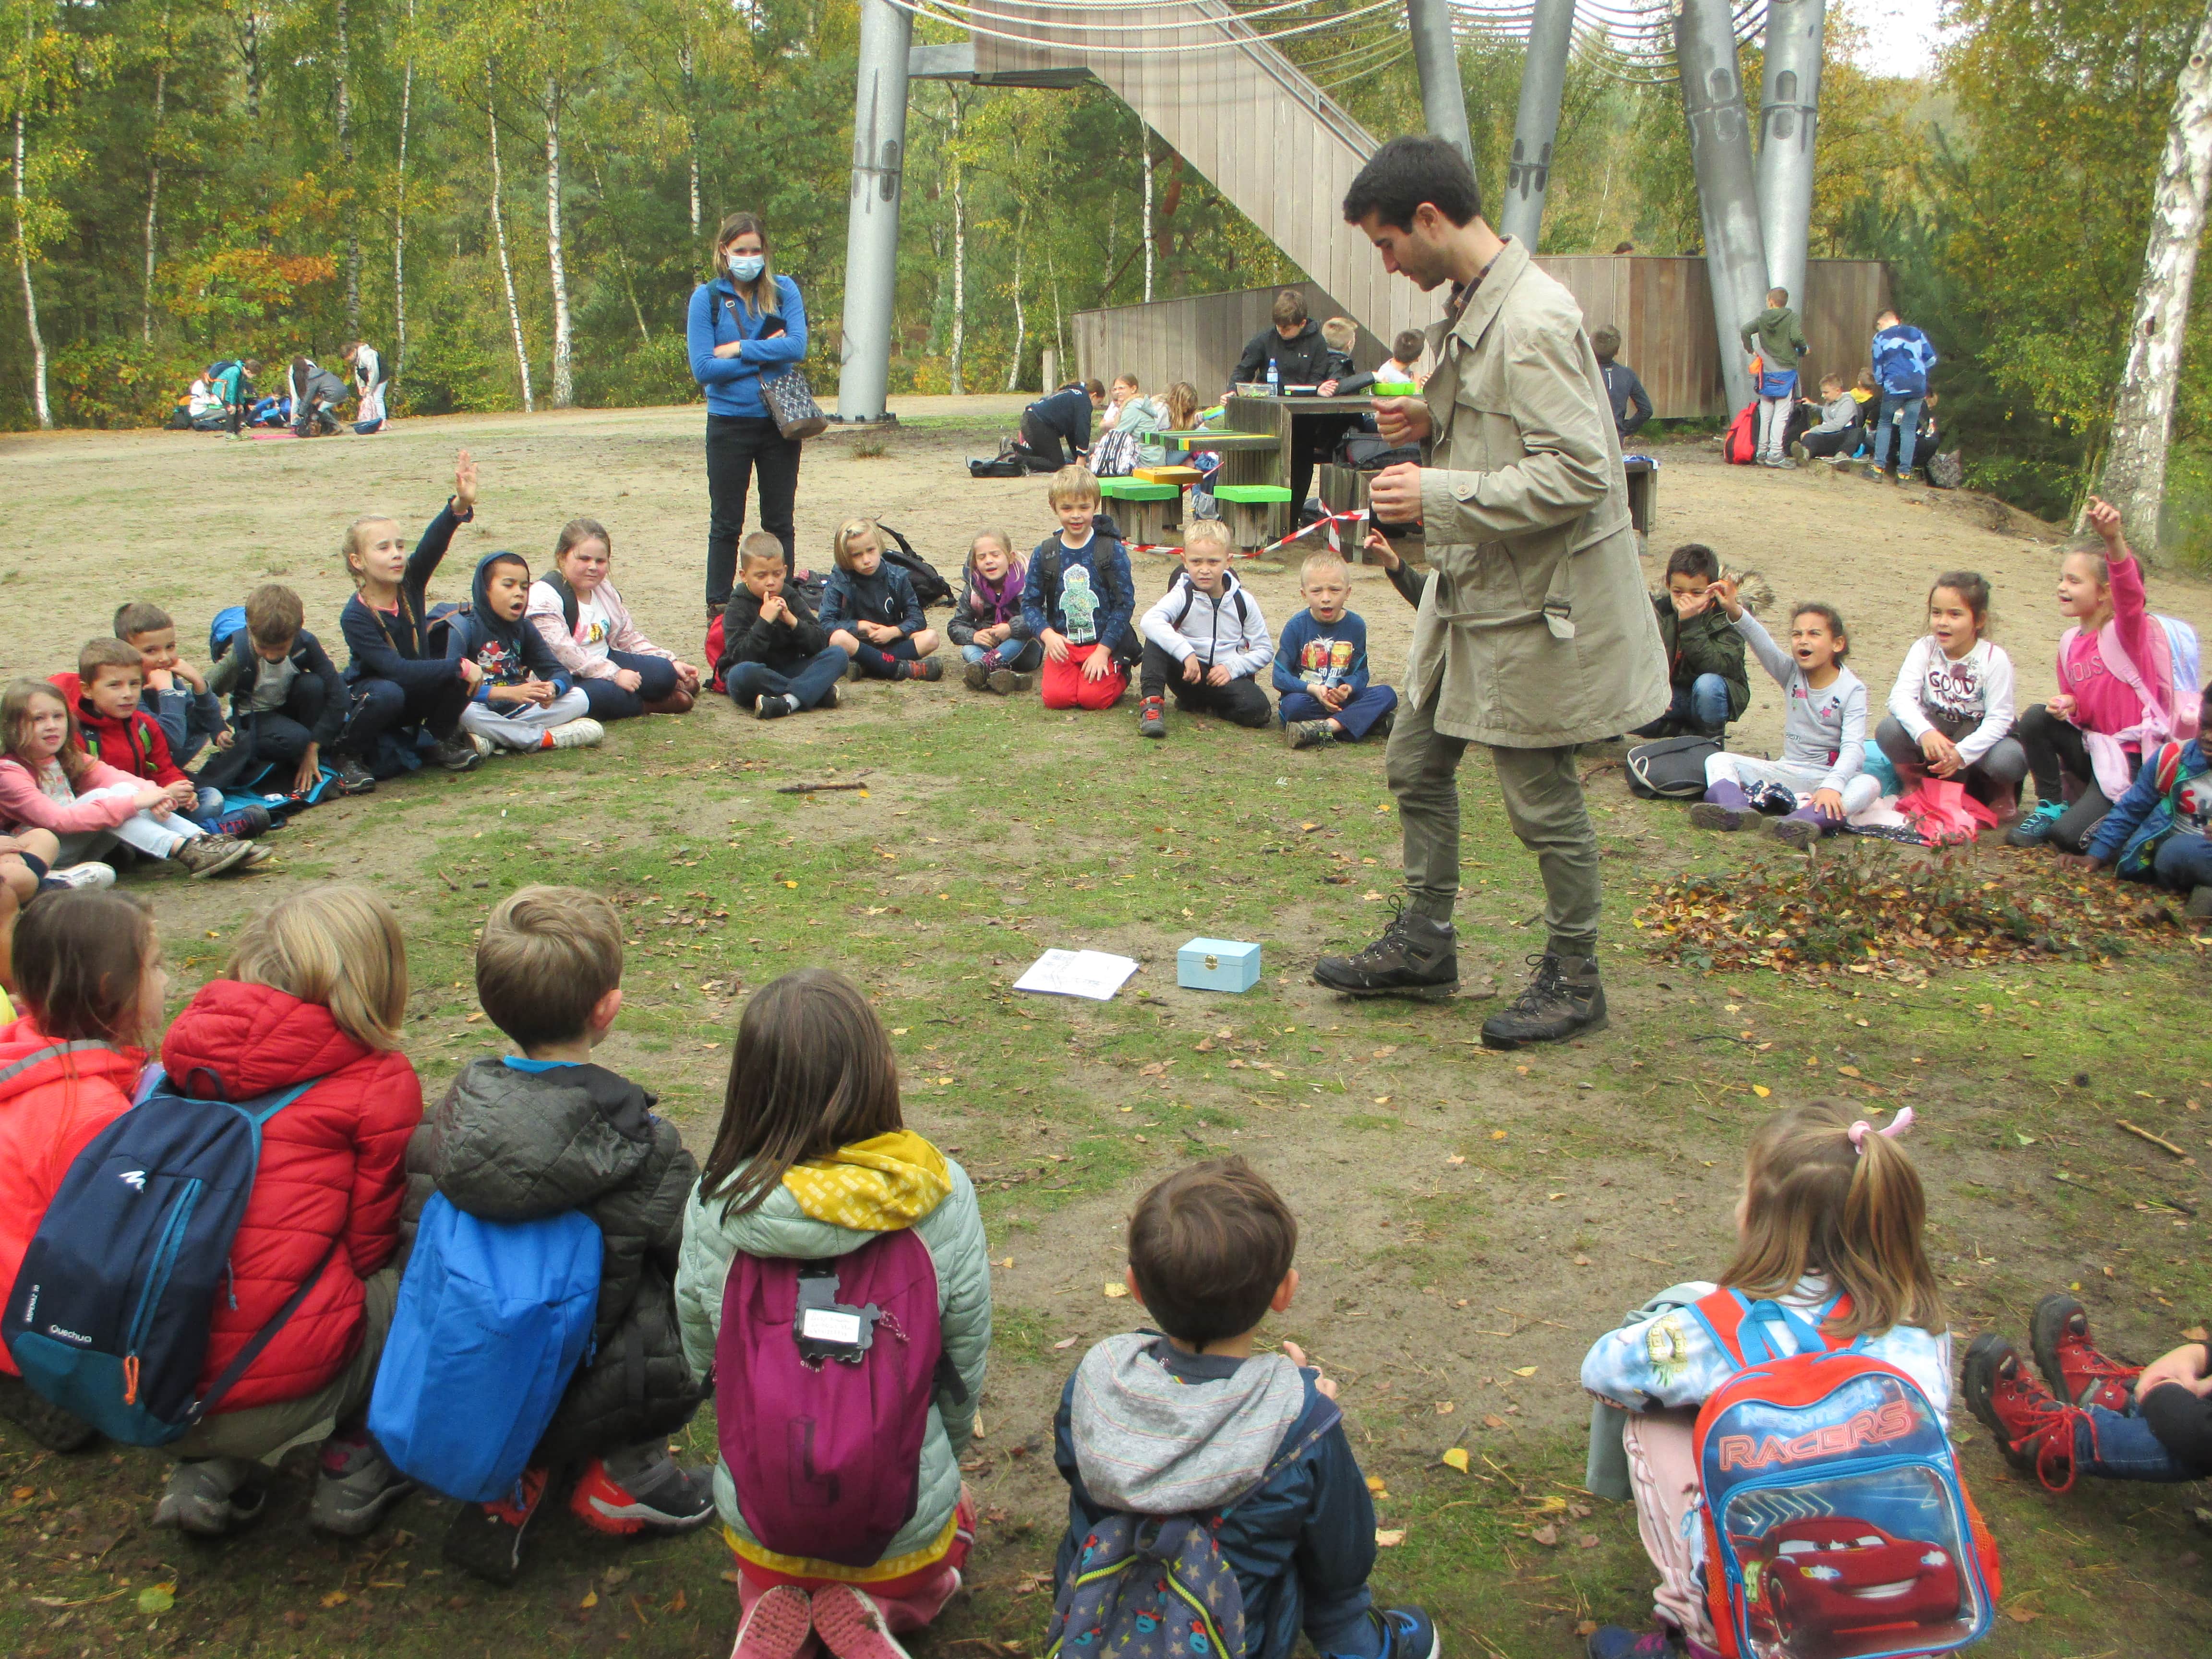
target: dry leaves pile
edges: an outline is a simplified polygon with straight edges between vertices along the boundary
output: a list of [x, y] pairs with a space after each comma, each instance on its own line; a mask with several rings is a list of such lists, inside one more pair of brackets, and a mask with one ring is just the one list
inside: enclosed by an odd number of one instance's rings
[[1921, 980], [1931, 966], [2055, 959], [2098, 961], [2126, 953], [2130, 940], [2158, 933], [2172, 943], [2179, 918], [2171, 896], [2139, 885], [2062, 869], [2048, 858], [1984, 857], [1966, 848], [1929, 856], [1869, 841], [1815, 860], [1760, 860], [1728, 875], [1694, 874], [1657, 887], [1632, 920], [1655, 956], [1698, 970], [1850, 971], [1881, 978]]

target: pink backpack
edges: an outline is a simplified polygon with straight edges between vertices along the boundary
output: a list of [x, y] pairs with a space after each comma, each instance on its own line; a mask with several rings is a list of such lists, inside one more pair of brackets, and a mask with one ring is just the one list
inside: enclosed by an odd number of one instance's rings
[[[2107, 668], [2136, 692], [2146, 717], [2137, 726], [2115, 736], [2143, 740], [2173, 738], [2186, 741], [2197, 736], [2201, 700], [2197, 682], [2201, 659], [2197, 635], [2187, 623], [2154, 612], [2145, 617], [2150, 660], [2139, 667], [2120, 643], [2116, 622], [2107, 622], [2100, 631], [2097, 648]], [[2059, 642], [2058, 660], [2062, 669], [2080, 628], [2068, 628]]]
[[943, 1363], [937, 1274], [927, 1248], [908, 1229], [883, 1235], [848, 1255], [814, 1261], [737, 1256], [726, 1283], [715, 1355], [717, 1437], [745, 1522], [758, 1542], [778, 1553], [859, 1567], [874, 1565], [916, 1511], [922, 1444], [939, 1385], [964, 1398], [957, 1374]]

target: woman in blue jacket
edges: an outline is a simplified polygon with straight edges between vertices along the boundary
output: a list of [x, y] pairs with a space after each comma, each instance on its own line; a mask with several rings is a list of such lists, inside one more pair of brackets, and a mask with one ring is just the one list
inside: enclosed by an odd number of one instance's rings
[[807, 347], [806, 319], [798, 284], [771, 268], [763, 224], [755, 214], [740, 211], [725, 216], [716, 239], [718, 275], [696, 289], [688, 305], [687, 338], [691, 371], [705, 392], [708, 412], [705, 446], [711, 508], [705, 594], [709, 623], [721, 615], [730, 599], [753, 472], [759, 477], [761, 527], [783, 544], [787, 571], [793, 563], [794, 501], [801, 444], [782, 437], [762, 393], [760, 381], [804, 361]]

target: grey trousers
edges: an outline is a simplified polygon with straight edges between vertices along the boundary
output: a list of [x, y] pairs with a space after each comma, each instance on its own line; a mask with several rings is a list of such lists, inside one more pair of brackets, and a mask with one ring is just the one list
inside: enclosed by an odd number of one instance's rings
[[[1549, 951], [1568, 956], [1595, 956], [1601, 896], [1599, 848], [1584, 804], [1573, 747], [1515, 748], [1489, 746], [1503, 802], [1515, 835], [1537, 858], [1544, 886]], [[1449, 923], [1459, 890], [1460, 809], [1456, 773], [1468, 742], [1436, 731], [1434, 696], [1425, 708], [1402, 703], [1385, 753], [1386, 780], [1400, 807], [1409, 909], [1439, 923]]]

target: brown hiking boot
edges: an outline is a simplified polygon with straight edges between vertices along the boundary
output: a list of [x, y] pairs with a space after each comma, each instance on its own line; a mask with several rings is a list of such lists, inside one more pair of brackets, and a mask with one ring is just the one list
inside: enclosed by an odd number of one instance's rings
[[171, 856], [195, 878], [210, 878], [236, 867], [251, 856], [252, 843], [226, 836], [203, 836], [185, 842]]

